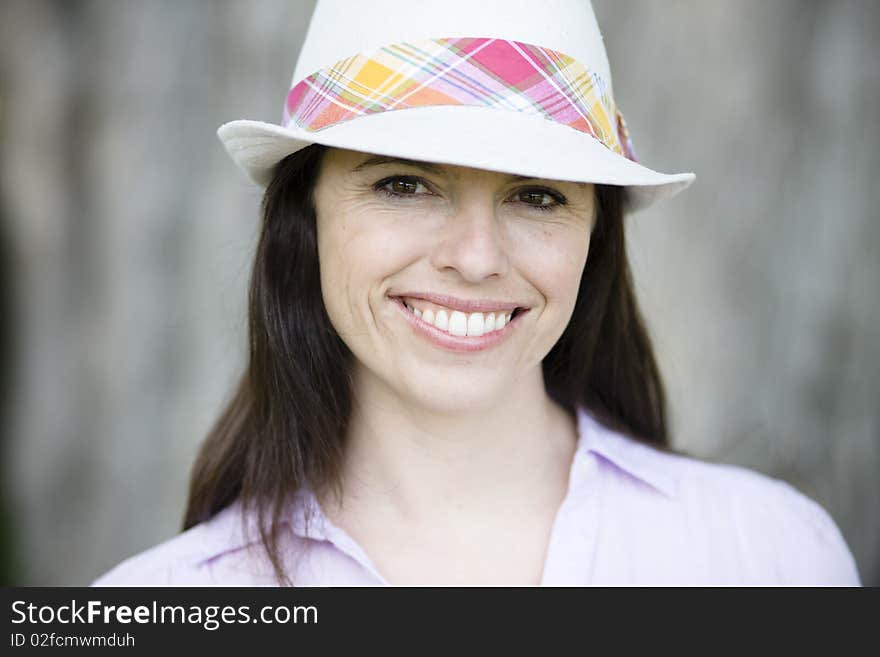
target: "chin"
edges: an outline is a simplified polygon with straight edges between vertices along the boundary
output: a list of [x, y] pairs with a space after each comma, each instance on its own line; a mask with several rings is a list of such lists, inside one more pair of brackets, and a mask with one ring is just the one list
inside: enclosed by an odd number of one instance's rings
[[453, 380], [442, 380], [431, 382], [422, 381], [411, 386], [405, 391], [401, 391], [412, 404], [420, 406], [431, 412], [440, 414], [470, 413], [483, 411], [496, 405], [509, 395], [510, 390], [499, 381], [494, 381], [492, 377], [476, 376], [480, 371], [474, 371], [473, 380], [463, 381], [461, 376]]

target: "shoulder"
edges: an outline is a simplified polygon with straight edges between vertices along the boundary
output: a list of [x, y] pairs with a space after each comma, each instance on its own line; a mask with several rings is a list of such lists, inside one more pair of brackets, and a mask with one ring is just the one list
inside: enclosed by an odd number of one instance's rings
[[736, 536], [755, 572], [761, 574], [762, 581], [788, 585], [860, 585], [860, 580], [854, 558], [839, 528], [826, 509], [789, 483], [743, 467], [698, 462], [688, 467], [689, 474], [683, 478], [682, 491], [703, 513], [725, 512], [731, 520]]
[[860, 580], [854, 558], [839, 528], [825, 508], [787, 482], [742, 466], [707, 461], [688, 455], [651, 446], [610, 430], [598, 428], [599, 437], [591, 443], [597, 452], [622, 470], [664, 493], [662, 514], [681, 528], [682, 533], [706, 546], [709, 551], [729, 550], [745, 572], [751, 573], [753, 581], [794, 585], [860, 585]]
[[240, 506], [236, 504], [221, 511], [210, 519], [174, 537], [125, 560], [92, 582], [91, 586], [139, 586], [210, 585], [216, 583], [212, 565], [221, 557], [227, 557], [243, 551], [251, 544], [243, 531]]

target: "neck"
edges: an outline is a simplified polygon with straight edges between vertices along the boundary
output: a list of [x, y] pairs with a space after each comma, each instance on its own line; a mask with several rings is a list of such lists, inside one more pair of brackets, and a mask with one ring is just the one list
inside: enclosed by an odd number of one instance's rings
[[567, 488], [568, 473], [577, 441], [576, 420], [546, 394], [540, 366], [518, 381], [503, 399], [467, 408], [441, 408], [402, 398], [392, 389], [363, 371], [356, 372], [353, 411], [346, 436], [342, 500], [322, 500], [322, 504], [331, 517], [377, 510], [409, 524], [430, 523], [439, 518], [451, 518], [450, 513], [497, 513], [516, 504], [539, 508], [556, 506]]

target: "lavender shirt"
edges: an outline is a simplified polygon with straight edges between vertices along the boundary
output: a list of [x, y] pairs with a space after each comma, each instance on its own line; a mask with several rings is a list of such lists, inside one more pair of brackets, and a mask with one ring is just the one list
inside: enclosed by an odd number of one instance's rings
[[[581, 409], [578, 414], [578, 446], [571, 466], [568, 491], [554, 521], [541, 585], [861, 585], [852, 554], [834, 521], [822, 507], [784, 482], [741, 467], [712, 463], [659, 451], [609, 430]], [[127, 560], [95, 581], [93, 585], [274, 585], [271, 568], [254, 542], [246, 540], [238, 505], [232, 505], [204, 523]], [[285, 539], [286, 553], [303, 553], [293, 583], [304, 586], [389, 584], [355, 540], [323, 516], [313, 494], [306, 490], [297, 495]], [[305, 532], [302, 511], [310, 504], [316, 515]]]

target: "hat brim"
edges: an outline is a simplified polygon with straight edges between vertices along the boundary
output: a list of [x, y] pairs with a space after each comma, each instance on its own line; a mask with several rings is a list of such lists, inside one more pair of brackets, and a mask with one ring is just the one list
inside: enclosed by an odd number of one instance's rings
[[536, 115], [469, 106], [429, 106], [376, 113], [339, 123], [318, 132], [249, 120], [237, 120], [221, 125], [217, 133], [230, 156], [259, 186], [267, 186], [273, 176], [275, 165], [286, 156], [314, 143], [369, 153], [438, 163], [471, 167], [538, 178], [623, 186], [627, 188], [628, 209], [632, 211], [644, 208], [659, 200], [671, 197], [691, 184], [696, 176], [692, 173], [663, 174], [619, 155], [588, 134]]

